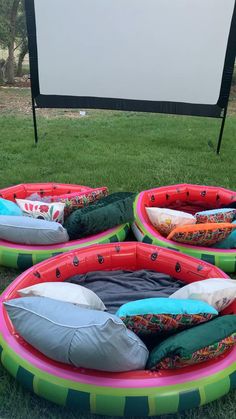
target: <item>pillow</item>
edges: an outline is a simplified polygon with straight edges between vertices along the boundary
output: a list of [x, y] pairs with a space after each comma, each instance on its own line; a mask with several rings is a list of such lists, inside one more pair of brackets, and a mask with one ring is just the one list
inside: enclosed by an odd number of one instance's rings
[[[214, 248], [229, 249], [235, 249], [236, 247], [236, 230], [234, 229], [225, 239], [215, 244]], [[236, 224], [236, 221], [233, 221], [233, 224]]]
[[183, 331], [166, 339], [154, 348], [150, 354], [147, 364], [147, 369], [155, 370], [163, 368], [167, 369], [172, 368], [178, 368], [200, 363], [219, 356], [221, 355], [236, 344], [236, 315], [228, 315], [226, 316], [219, 317], [207, 323], [202, 324], [188, 330]]
[[209, 223], [205, 224], [188, 225], [176, 228], [168, 235], [167, 239], [182, 243], [193, 245], [205, 246], [209, 246], [214, 244], [221, 240], [225, 239], [232, 231], [236, 226], [231, 223]]
[[58, 222], [62, 224], [64, 220], [64, 210], [65, 204], [63, 203], [43, 203], [39, 201], [32, 201], [21, 199], [16, 199], [17, 204], [18, 204], [21, 209], [24, 216], [33, 217], [31, 218], [41, 219], [49, 221], [53, 221]]
[[47, 245], [66, 242], [70, 239], [66, 231], [61, 224], [55, 222], [19, 216], [0, 216], [0, 239], [5, 240], [16, 243], [26, 244], [33, 245]]
[[124, 371], [135, 370], [144, 368], [148, 357], [148, 350], [142, 341], [132, 332], [127, 329], [124, 324], [118, 317], [103, 311], [84, 309], [70, 303], [59, 301], [44, 297], [26, 297], [6, 301], [4, 305], [15, 328], [20, 335], [29, 343], [45, 355], [57, 361], [80, 367], [95, 369], [106, 371]]
[[205, 302], [187, 299], [177, 300], [171, 300], [168, 298], [148, 298], [127, 303], [121, 306], [117, 312], [116, 315], [122, 319], [126, 326], [138, 335], [158, 334], [164, 332], [173, 332], [190, 327], [209, 320], [218, 315], [218, 312], [212, 307]]
[[22, 212], [20, 208], [14, 202], [1, 198], [0, 199], [0, 215], [17, 216], [23, 215], [22, 214]]
[[99, 233], [124, 223], [134, 221], [133, 204], [136, 194], [127, 192], [118, 192], [101, 199], [95, 203], [75, 211], [67, 218], [64, 225], [67, 230], [71, 240], [78, 239]]
[[56, 196], [51, 197], [52, 202], [60, 202], [65, 203], [64, 214], [65, 218], [69, 216], [70, 214], [76, 210], [96, 201], [102, 198], [107, 196], [109, 190], [105, 187], [101, 187], [103, 188], [98, 188], [88, 192], [79, 193], [77, 192], [64, 195]]
[[64, 282], [45, 282], [34, 285], [28, 287], [17, 291], [22, 296], [37, 296], [46, 297], [75, 304], [85, 308], [100, 310], [107, 310], [101, 299], [92, 291], [82, 286], [70, 283]]
[[33, 201], [37, 201], [50, 203], [52, 202], [51, 198], [53, 197], [45, 195], [43, 196], [36, 192], [34, 193], [33, 193], [25, 198], [27, 200]]
[[189, 299], [200, 300], [206, 302], [217, 310], [221, 311], [231, 304], [236, 297], [236, 280], [231, 279], [215, 278], [211, 278], [205, 280], [194, 282], [187, 285], [178, 290], [168, 298], [175, 299]]
[[149, 207], [145, 207], [150, 221], [153, 225], [163, 236], [166, 236], [177, 226], [187, 225], [196, 223], [196, 219], [190, 214], [180, 211], [165, 208]]
[[199, 223], [231, 223], [235, 217], [236, 211], [236, 210], [235, 210], [231, 208], [225, 208], [223, 209], [218, 209], [203, 211], [196, 213], [195, 216], [198, 224]]

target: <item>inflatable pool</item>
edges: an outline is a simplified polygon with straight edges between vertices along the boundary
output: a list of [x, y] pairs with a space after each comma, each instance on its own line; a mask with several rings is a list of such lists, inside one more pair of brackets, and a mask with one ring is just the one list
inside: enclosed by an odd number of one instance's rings
[[236, 249], [229, 250], [180, 244], [165, 238], [153, 227], [148, 218], [145, 207], [162, 207], [180, 210], [194, 214], [195, 212], [210, 209], [223, 207], [228, 205], [236, 200], [236, 192], [219, 187], [205, 186], [186, 184], [181, 184], [152, 189], [141, 192], [136, 198], [134, 206], [135, 222], [133, 225], [133, 231], [138, 241], [149, 243], [179, 251], [193, 256], [217, 266], [226, 272], [236, 272]]
[[[86, 237], [85, 239], [75, 240], [64, 243], [52, 245], [23, 245], [2, 240], [0, 240], [0, 265], [13, 268], [24, 270], [35, 264], [58, 254], [82, 247], [97, 243], [106, 243], [120, 241], [124, 241], [130, 229], [129, 224], [124, 224], [92, 236]], [[92, 202], [96, 199], [103, 196], [107, 193], [107, 188], [92, 188], [79, 185], [52, 183], [40, 183], [36, 184], [21, 184], [0, 190], [0, 197], [6, 199], [13, 201], [17, 198], [24, 199], [31, 194], [38, 193], [41, 197], [51, 196], [55, 197], [59, 195], [67, 195], [75, 192]]]
[[[85, 249], [78, 249], [50, 259], [30, 268], [18, 277], [3, 293], [0, 300], [0, 338], [1, 360], [4, 367], [27, 389], [44, 398], [61, 405], [76, 408], [81, 412], [88, 412], [96, 414], [126, 416], [150, 416], [164, 414], [175, 413], [188, 408], [193, 408], [212, 401], [226, 394], [232, 389], [236, 388], [236, 348], [213, 360], [197, 365], [178, 370], [140, 371], [117, 373], [110, 373], [73, 367], [51, 360], [27, 344], [15, 331], [2, 302], [18, 297], [17, 290], [24, 287], [44, 281], [63, 281], [76, 274], [100, 270], [128, 270], [149, 269], [170, 275], [187, 283], [212, 277], [218, 277], [229, 278], [219, 268], [207, 263], [174, 251], [142, 243], [126, 242], [102, 245], [95, 245]], [[224, 311], [228, 314], [236, 313], [236, 305], [235, 301]]]

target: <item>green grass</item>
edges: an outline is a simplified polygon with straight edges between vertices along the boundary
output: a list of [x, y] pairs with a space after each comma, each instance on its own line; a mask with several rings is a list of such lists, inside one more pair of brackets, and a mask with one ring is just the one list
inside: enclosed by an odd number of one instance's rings
[[[216, 185], [236, 189], [235, 153], [236, 149], [236, 116], [230, 116], [227, 120], [221, 153], [218, 157], [208, 145], [209, 139], [216, 145], [220, 121], [208, 119], [116, 112], [107, 112], [89, 111], [85, 118], [66, 118], [62, 117], [54, 119], [38, 117], [39, 143], [35, 148], [31, 115], [25, 117], [6, 114], [0, 115], [0, 187], [29, 182], [46, 182], [51, 181], [67, 183], [75, 183], [94, 186], [108, 185], [110, 192], [131, 190], [136, 191], [163, 185], [187, 182], [201, 184]], [[0, 417], [5, 419], [60, 418], [73, 419], [77, 418], [90, 419], [90, 415], [79, 416], [74, 413], [51, 404], [25, 391], [1, 368], [0, 373]], [[212, 418], [217, 419], [228, 417], [232, 419], [236, 418], [235, 408], [236, 396], [235, 392], [207, 406], [176, 416], [167, 416], [171, 418], [202, 419]], [[0, 268], [0, 291], [19, 273], [8, 269]]]

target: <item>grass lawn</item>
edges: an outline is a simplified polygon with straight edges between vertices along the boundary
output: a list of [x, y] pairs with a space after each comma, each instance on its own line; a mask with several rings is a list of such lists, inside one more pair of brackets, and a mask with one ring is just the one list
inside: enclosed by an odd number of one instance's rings
[[[78, 111], [65, 112], [61, 110], [38, 113], [39, 143], [36, 148], [34, 144], [32, 121], [29, 105], [30, 101], [29, 90], [24, 90], [0, 89], [0, 188], [14, 184], [32, 182], [52, 182], [75, 183], [94, 186], [108, 185], [110, 191], [139, 191], [157, 186], [179, 183], [192, 183], [222, 186], [236, 190], [236, 172], [235, 167], [236, 145], [236, 116], [232, 104], [226, 124], [220, 157], [216, 155], [208, 144], [209, 139], [216, 146], [220, 121], [212, 119], [168, 116], [149, 114], [114, 112], [88, 111], [86, 117], [80, 118]], [[35, 418], [64, 418], [69, 419], [78, 418], [91, 419], [91, 415], [81, 416], [40, 399], [26, 392], [1, 368], [0, 373], [0, 418], [28, 419]], [[232, 419], [236, 418], [235, 408], [236, 400], [235, 392], [207, 406], [176, 416], [167, 416], [171, 418], [201, 419], [210, 418], [218, 419], [228, 417]], [[19, 273], [0, 267], [0, 279], [1, 291]]]

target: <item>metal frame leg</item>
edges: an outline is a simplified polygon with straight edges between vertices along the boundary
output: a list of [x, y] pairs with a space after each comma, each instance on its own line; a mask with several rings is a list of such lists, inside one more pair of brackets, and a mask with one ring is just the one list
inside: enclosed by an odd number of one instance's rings
[[228, 107], [224, 108], [224, 111], [222, 119], [221, 127], [219, 136], [218, 140], [217, 149], [217, 154], [221, 153], [220, 152], [220, 149], [223, 135], [225, 123], [227, 112], [227, 108]]
[[37, 123], [36, 114], [36, 109], [35, 102], [32, 94], [32, 113], [33, 117], [34, 133], [35, 143], [37, 146], [38, 140]]

